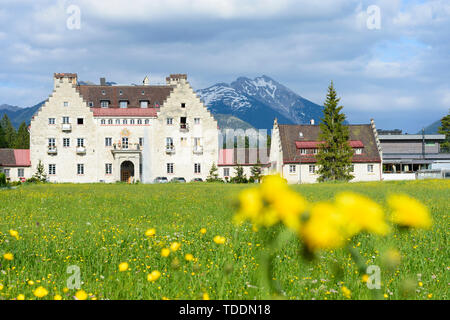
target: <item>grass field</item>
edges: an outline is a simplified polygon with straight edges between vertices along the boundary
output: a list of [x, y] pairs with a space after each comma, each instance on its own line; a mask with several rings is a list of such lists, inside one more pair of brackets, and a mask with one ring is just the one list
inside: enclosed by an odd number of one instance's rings
[[[117, 184], [59, 185], [23, 185], [16, 190], [0, 190], [0, 299], [13, 299], [22, 293], [26, 299], [36, 299], [32, 292], [39, 286], [45, 287], [49, 294], [43, 299], [50, 299], [59, 294], [64, 299], [73, 299], [76, 290], [67, 290], [68, 266], [79, 266], [81, 273], [82, 288], [93, 299], [203, 299], [205, 293], [212, 299], [258, 299], [263, 297], [259, 287], [258, 256], [264, 249], [264, 233], [252, 231], [250, 225], [236, 226], [231, 222], [235, 210], [233, 206], [237, 196], [246, 185], [201, 184], [132, 185]], [[351, 244], [359, 250], [368, 265], [382, 265], [383, 252], [389, 248], [396, 248], [401, 254], [401, 263], [393, 269], [382, 268], [382, 295], [386, 299], [448, 299], [450, 263], [449, 258], [449, 213], [450, 181], [430, 181], [304, 185], [292, 187], [312, 202], [331, 199], [337, 191], [351, 190], [368, 196], [384, 204], [386, 195], [392, 193], [406, 193], [420, 200], [430, 208], [434, 222], [432, 230], [404, 232], [396, 230], [386, 239], [362, 233]], [[299, 241], [294, 236], [277, 254], [274, 267], [274, 278], [279, 282], [285, 299], [346, 299], [340, 288], [345, 285], [350, 290], [352, 299], [370, 299], [373, 293], [366, 286], [347, 252], [341, 249], [321, 252], [315, 260], [308, 262], [301, 258]], [[161, 250], [175, 241], [182, 243], [180, 249], [166, 257], [161, 256]], [[147, 274], [154, 270], [161, 271], [161, 277], [155, 282], [147, 282]], [[228, 239], [222, 246], [212, 240], [218, 234]], [[118, 265], [123, 262], [129, 263], [128, 271], [120, 272]], [[150, 228], [156, 228], [156, 235], [148, 238], [144, 233]], [[8, 233], [11, 229], [19, 232], [18, 241]], [[2, 259], [4, 253], [12, 253], [14, 258], [10, 260]], [[185, 254], [193, 254], [194, 260], [185, 261]], [[201, 234], [200, 228], [205, 228], [207, 233]]]

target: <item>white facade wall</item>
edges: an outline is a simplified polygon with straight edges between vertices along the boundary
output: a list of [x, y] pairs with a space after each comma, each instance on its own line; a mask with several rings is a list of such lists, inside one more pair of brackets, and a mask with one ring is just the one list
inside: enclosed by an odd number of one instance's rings
[[[21, 177], [22, 178], [28, 179], [32, 177], [33, 173], [31, 170], [31, 167], [19, 167], [13, 166], [15, 167], [4, 166], [0, 166], [0, 172], [6, 173], [5, 172], [5, 171], [9, 171], [7, 178], [10, 181], [19, 181]], [[23, 176], [19, 176], [19, 170], [23, 170], [24, 173]]]
[[[124, 161], [131, 161], [134, 167], [134, 182], [142, 179], [146, 182], [151, 182], [156, 177], [165, 175], [169, 180], [173, 177], [183, 177], [188, 181], [198, 177], [205, 180], [214, 161], [217, 166], [218, 154], [218, 131], [217, 122], [203, 104], [185, 79], [171, 80], [170, 84], [174, 86], [173, 91], [161, 107], [157, 117], [144, 117], [128, 116], [112, 117], [106, 116], [96, 117], [79, 94], [73, 81], [65, 77], [56, 80], [53, 93], [31, 121], [30, 132], [30, 147], [31, 169], [34, 173], [40, 160], [51, 182], [72, 182], [79, 183], [102, 182], [113, 182], [121, 180], [121, 166]], [[123, 137], [128, 137], [129, 149], [123, 150], [105, 145], [105, 138], [111, 138], [116, 147]], [[166, 154], [166, 137], [173, 138], [176, 153]], [[77, 138], [83, 138], [86, 152], [82, 154], [77, 153]], [[48, 138], [55, 138], [56, 154], [48, 153]], [[63, 131], [62, 117], [70, 117], [71, 131]], [[186, 117], [189, 130], [180, 130], [180, 117]], [[200, 146], [203, 152], [194, 152], [194, 138], [200, 138]], [[174, 174], [167, 174], [167, 163], [174, 163]], [[84, 164], [84, 174], [77, 174], [77, 164]], [[56, 174], [49, 174], [49, 164], [56, 165]], [[63, 147], [63, 138], [70, 138], [70, 147]], [[112, 174], [106, 174], [106, 164], [112, 164]], [[200, 164], [200, 173], [194, 173], [194, 163]], [[144, 147], [137, 147], [139, 138], [144, 138]], [[172, 126], [167, 124], [167, 117], [173, 118]], [[83, 118], [83, 125], [77, 125], [77, 118]], [[55, 124], [49, 124], [49, 118], [55, 118]], [[123, 119], [127, 119], [128, 123], [123, 125]], [[195, 117], [199, 119], [198, 124], [194, 122]], [[130, 119], [134, 119], [134, 125], [130, 124]], [[116, 119], [120, 119], [120, 124], [116, 124]], [[109, 119], [113, 120], [112, 124], [107, 123]], [[143, 124], [137, 124], [139, 118]], [[146, 118], [150, 123], [145, 124]], [[180, 107], [183, 102], [185, 108]], [[140, 167], [143, 171], [141, 176]]]

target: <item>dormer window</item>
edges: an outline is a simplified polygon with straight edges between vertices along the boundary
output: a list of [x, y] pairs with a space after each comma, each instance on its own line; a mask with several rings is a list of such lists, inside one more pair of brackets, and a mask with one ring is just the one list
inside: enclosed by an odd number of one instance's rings
[[104, 108], [108, 108], [109, 106], [109, 101], [105, 100], [102, 100], [100, 103], [101, 107]]
[[362, 154], [362, 149], [360, 148], [356, 148], [355, 150], [355, 154], [360, 155]]
[[144, 90], [140, 93], [143, 95], [145, 95], [145, 91]]
[[121, 89], [119, 92], [119, 95], [123, 95], [123, 91]]
[[106, 94], [105, 91], [106, 90], [102, 90], [102, 95], [105, 95]]
[[120, 101], [120, 108], [127, 108], [128, 104], [128, 101]]
[[91, 101], [88, 103], [89, 107], [93, 107], [94, 105], [95, 104]]
[[142, 101], [140, 101], [140, 107], [143, 108], [148, 108], [148, 101], [144, 100]]

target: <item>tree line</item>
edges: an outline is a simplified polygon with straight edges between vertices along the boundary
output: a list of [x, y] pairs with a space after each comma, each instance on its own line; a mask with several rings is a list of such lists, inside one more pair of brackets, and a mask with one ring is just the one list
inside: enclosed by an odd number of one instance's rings
[[22, 122], [17, 131], [12, 124], [8, 116], [5, 113], [3, 117], [0, 121], [0, 148], [25, 149], [30, 149], [30, 137], [29, 133], [28, 128], [25, 122]]

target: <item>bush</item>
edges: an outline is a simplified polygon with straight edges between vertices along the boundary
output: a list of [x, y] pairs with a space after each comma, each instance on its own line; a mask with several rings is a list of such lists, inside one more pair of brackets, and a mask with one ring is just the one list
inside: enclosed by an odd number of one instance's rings
[[0, 173], [0, 187], [3, 187], [7, 185], [6, 176], [4, 173]]

